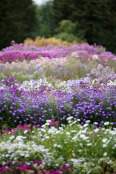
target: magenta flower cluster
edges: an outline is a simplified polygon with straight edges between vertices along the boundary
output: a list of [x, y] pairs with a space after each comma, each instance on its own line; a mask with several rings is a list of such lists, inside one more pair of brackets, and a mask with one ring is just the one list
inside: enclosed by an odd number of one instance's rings
[[8, 161], [8, 163], [6, 163], [2, 166], [4, 167], [0, 167], [0, 174], [4, 174], [4, 173], [8, 172], [12, 173], [13, 172], [13, 168], [14, 168], [15, 172], [17, 174], [21, 173], [21, 171], [24, 172], [34, 171], [35, 174], [40, 174], [38, 173], [45, 174], [64, 174], [62, 173], [66, 174], [64, 173], [67, 172], [70, 174], [73, 168], [68, 166], [65, 164], [61, 165], [63, 166], [59, 168], [54, 168], [49, 170], [48, 168], [47, 170], [47, 166], [43, 166], [43, 169], [39, 168], [41, 169], [35, 169], [37, 168], [33, 166], [33, 164], [37, 164], [38, 167], [40, 165], [44, 163], [41, 161], [35, 160], [30, 166], [24, 163], [20, 164], [21, 163], [17, 160], [15, 160], [15, 167], [14, 167], [13, 166], [12, 161]]
[[55, 119], [51, 119], [50, 126], [51, 128], [51, 126], [58, 127], [59, 123], [59, 121], [55, 121]]
[[91, 56], [95, 54], [98, 54], [100, 61], [100, 62], [104, 61], [104, 56], [107, 63], [110, 59], [116, 57], [110, 52], [105, 52], [105, 48], [98, 46], [89, 45], [88, 43], [83, 43], [85, 44], [78, 45], [78, 44], [70, 46], [71, 47], [61, 47], [61, 48], [53, 46], [52, 47], [50, 46], [38, 48], [38, 47], [23, 46], [22, 44], [16, 44], [13, 46], [8, 47], [4, 49], [3, 50], [0, 54], [0, 61], [5, 63], [6, 62], [10, 62], [10, 63], [14, 61], [18, 61], [29, 60], [37, 59], [39, 57], [53, 58], [62, 57], [66, 57], [67, 55], [71, 55], [72, 53], [76, 53], [78, 56], [78, 60], [79, 58], [82, 62], [85, 60], [92, 60]]

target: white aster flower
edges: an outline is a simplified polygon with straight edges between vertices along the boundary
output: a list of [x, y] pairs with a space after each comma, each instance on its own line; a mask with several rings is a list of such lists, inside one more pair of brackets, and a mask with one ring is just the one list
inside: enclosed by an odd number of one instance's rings
[[116, 79], [115, 81], [111, 81], [110, 79], [109, 83], [106, 84], [109, 86], [116, 86]]
[[107, 145], [105, 144], [103, 144], [103, 148], [107, 147]]
[[74, 118], [71, 116], [67, 118], [68, 121]]
[[95, 125], [98, 125], [98, 123], [96, 122], [92, 123]]
[[71, 130], [72, 134], [74, 132], [78, 132], [75, 130]]
[[14, 134], [13, 136], [12, 136], [8, 139], [11, 140], [15, 138]]
[[101, 142], [106, 143], [107, 141], [107, 139], [105, 138], [101, 140], [103, 141]]
[[25, 134], [29, 131], [27, 130], [25, 130], [24, 133]]
[[88, 127], [88, 124], [87, 123], [82, 126], [84, 127]]
[[76, 52], [72, 52], [71, 56], [76, 57], [78, 58], [79, 56], [80, 55]]
[[105, 126], [109, 125], [109, 122], [105, 122], [104, 124]]
[[93, 131], [97, 133], [99, 130], [98, 128], [97, 128]]
[[95, 53], [92, 57], [93, 60], [98, 60], [99, 58], [100, 57], [96, 54]]
[[41, 130], [42, 132], [46, 132], [46, 131], [43, 127]]
[[77, 151], [82, 152], [81, 148], [80, 150]]
[[46, 140], [47, 139], [51, 138], [49, 136], [45, 136]]
[[7, 154], [4, 156], [8, 157], [11, 155]]
[[90, 120], [86, 120], [86, 123], [90, 123]]
[[91, 146], [92, 144], [93, 143], [88, 143], [87, 146]]
[[72, 139], [74, 141], [76, 141], [78, 139], [76, 134]]
[[89, 139], [89, 137], [88, 137], [83, 134], [81, 134], [80, 137], [81, 138], [85, 140]]
[[3, 162], [2, 165], [3, 165], [7, 162]]
[[21, 139], [27, 138], [22, 136], [17, 136], [15, 140], [22, 141], [24, 141]]
[[25, 158], [29, 157], [30, 155], [29, 154], [25, 154]]
[[106, 151], [103, 155], [103, 156], [107, 156], [107, 152]]
[[46, 124], [47, 123], [51, 122], [51, 120], [46, 120]]

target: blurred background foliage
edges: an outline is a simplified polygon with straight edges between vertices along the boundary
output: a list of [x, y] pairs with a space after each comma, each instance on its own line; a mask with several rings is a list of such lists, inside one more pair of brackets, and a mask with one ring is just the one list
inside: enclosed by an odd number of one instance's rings
[[37, 19], [36, 15], [35, 6], [32, 2], [32, 0], [22, 0], [18, 1], [14, 0], [0, 0], [0, 49], [10, 45], [11, 41], [14, 40], [18, 43], [23, 42], [23, 40], [27, 37], [35, 38], [34, 32], [36, 29], [36, 23]]
[[39, 6], [35, 4], [32, 0], [27, 0], [23, 1], [23, 0], [18, 1], [12, 0], [0, 0], [0, 49], [10, 45], [11, 41], [14, 40], [18, 43], [24, 42], [28, 38], [34, 42], [35, 40], [39, 42], [39, 38], [56, 38], [69, 42], [87, 42], [91, 44], [103, 45], [107, 51], [112, 51], [110, 52], [116, 53], [116, 5], [115, 0], [61, 0], [63, 1], [55, 0], [50, 0], [44, 4]]
[[52, 45], [60, 47], [64, 46], [67, 47], [72, 45], [72, 43], [70, 42], [62, 41], [62, 39], [58, 39], [54, 37], [47, 38], [38, 36], [39, 37], [37, 37], [33, 40], [34, 39], [26, 38], [24, 41], [24, 45], [29, 44], [27, 45], [41, 47], [49, 45]]

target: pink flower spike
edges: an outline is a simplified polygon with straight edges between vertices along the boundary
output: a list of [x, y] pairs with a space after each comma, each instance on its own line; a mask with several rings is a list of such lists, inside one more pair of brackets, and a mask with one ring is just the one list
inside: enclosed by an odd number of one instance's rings
[[59, 124], [59, 121], [55, 121], [55, 124]]
[[7, 166], [9, 164], [5, 163], [4, 166]]
[[11, 171], [12, 169], [11, 168], [7, 168], [7, 171]]
[[11, 132], [15, 132], [15, 131], [12, 127]]
[[42, 161], [38, 161], [39, 165], [40, 164], [44, 163]]
[[28, 126], [27, 125], [27, 124], [28, 123], [24, 124], [24, 127]]
[[40, 161], [36, 160], [35, 159], [34, 164], [39, 162]]
[[33, 125], [33, 128], [37, 126], [35, 125]]
[[15, 170], [21, 169], [20, 168], [20, 167], [16, 167]]
[[22, 125], [18, 125], [17, 128], [22, 127]]
[[54, 122], [55, 120], [56, 119], [52, 119], [51, 122]]
[[4, 126], [8, 126], [8, 124], [4, 124]]
[[12, 161], [8, 161], [8, 163], [12, 163]]
[[6, 130], [1, 131], [4, 133], [5, 133], [8, 131]]
[[17, 161], [19, 160], [15, 160], [15, 163], [19, 162]]
[[5, 172], [6, 171], [4, 167], [0, 167], [0, 172]]

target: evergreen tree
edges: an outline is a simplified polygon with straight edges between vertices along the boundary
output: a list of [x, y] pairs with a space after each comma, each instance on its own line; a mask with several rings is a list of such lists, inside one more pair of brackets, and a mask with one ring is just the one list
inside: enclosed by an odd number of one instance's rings
[[60, 21], [69, 19], [70, 20], [75, 23], [76, 21], [77, 25], [77, 38], [81, 37], [83, 39], [85, 38], [88, 42], [88, 43], [92, 44], [96, 43], [96, 44], [105, 46], [106, 47], [108, 51], [116, 52], [116, 5], [115, 0], [66, 0], [58, 1], [60, 0], [54, 0], [53, 3], [54, 16], [55, 26], [57, 28]]
[[14, 40], [18, 43], [24, 42], [23, 41], [24, 39], [28, 37], [33, 37], [33, 34], [36, 23], [36, 18], [35, 7], [32, 0], [22, 0], [18, 1], [14, 0], [0, 0], [0, 49], [10, 45], [11, 41]]
[[49, 1], [44, 4], [36, 7], [36, 10], [38, 22], [36, 34], [38, 36], [51, 37], [53, 35], [53, 31], [54, 27], [53, 28], [54, 24], [53, 13], [53, 7], [52, 9], [53, 4], [52, 1]]

